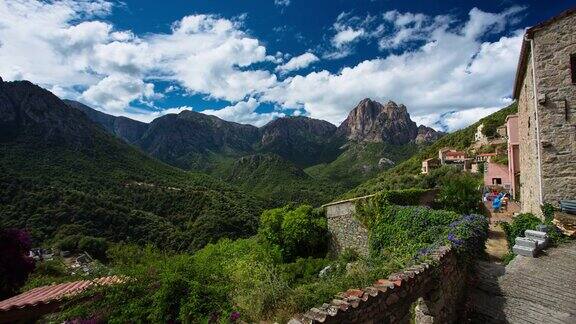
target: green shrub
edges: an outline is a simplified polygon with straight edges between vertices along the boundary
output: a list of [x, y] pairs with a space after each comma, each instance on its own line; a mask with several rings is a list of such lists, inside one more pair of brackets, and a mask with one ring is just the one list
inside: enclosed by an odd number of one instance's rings
[[548, 203], [546, 203], [542, 205], [541, 208], [545, 221], [547, 224], [551, 224], [554, 217], [555, 208], [552, 204]]
[[259, 230], [260, 235], [269, 242], [280, 247], [284, 260], [289, 261], [295, 260], [298, 257], [317, 256], [322, 255], [326, 252], [327, 236], [327, 228], [326, 219], [322, 213], [307, 205], [303, 205], [293, 208], [288, 206], [280, 208], [265, 211], [262, 215]]
[[540, 219], [530, 213], [525, 213], [516, 216], [511, 223], [502, 222], [501, 226], [505, 233], [508, 242], [508, 246], [510, 250], [511, 250], [515, 243], [515, 237], [523, 237], [526, 230], [534, 230], [538, 225], [542, 223]]
[[421, 197], [428, 191], [427, 189], [411, 188], [410, 189], [392, 190], [384, 191], [377, 194], [381, 197], [377, 198], [385, 202], [392, 204], [404, 206], [417, 205], [420, 203]]
[[481, 205], [479, 186], [480, 183], [478, 179], [467, 173], [462, 173], [450, 178], [444, 180], [439, 193], [436, 199], [438, 205], [441, 209], [453, 211], [462, 214], [481, 212], [480, 204]]
[[497, 121], [492, 119], [487, 119], [489, 120], [484, 121], [482, 131], [483, 134], [488, 137], [493, 137], [497, 135], [497, 129], [500, 125]]
[[78, 251], [78, 244], [81, 239], [82, 239], [82, 235], [69, 235], [62, 238], [55, 243], [55, 246], [58, 250], [63, 251], [67, 251], [74, 252]]
[[315, 258], [310, 257], [306, 258], [298, 258], [295, 262], [282, 265], [282, 271], [285, 277], [285, 281], [290, 284], [299, 283], [304, 283], [313, 280], [317, 279], [319, 274], [321, 270], [330, 264], [330, 260], [321, 258]]
[[99, 238], [88, 236], [81, 238], [78, 243], [78, 250], [86, 252], [96, 259], [101, 260], [106, 260], [106, 252], [108, 248], [108, 242], [103, 238]]

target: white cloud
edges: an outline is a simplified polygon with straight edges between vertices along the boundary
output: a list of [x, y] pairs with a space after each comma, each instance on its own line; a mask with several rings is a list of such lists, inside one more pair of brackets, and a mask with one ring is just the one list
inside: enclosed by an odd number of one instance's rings
[[[448, 16], [429, 16], [418, 13], [387, 12], [377, 16], [358, 17], [343, 12], [332, 26], [328, 49], [322, 51], [322, 57], [333, 58], [346, 56], [353, 52], [355, 44], [362, 41], [377, 42], [382, 50], [409, 48], [405, 52], [364, 61], [334, 73], [323, 71], [289, 77], [281, 81], [268, 69], [255, 67], [257, 63], [282, 64], [275, 69], [281, 74], [306, 67], [319, 60], [314, 54], [308, 53], [292, 58], [283, 53], [267, 54], [264, 44], [246, 32], [241, 17], [232, 19], [202, 14], [186, 16], [175, 22], [168, 33], [136, 34], [129, 30], [119, 30], [105, 19], [114, 7], [110, 1], [72, 1], [0, 0], [0, 74], [5, 80], [26, 79], [39, 84], [64, 97], [82, 100], [106, 112], [145, 119], [163, 113], [140, 111], [129, 105], [136, 102], [155, 106], [154, 101], [163, 96], [155, 91], [154, 83], [164, 80], [175, 87], [166, 89], [165, 94], [179, 88], [178, 93], [200, 94], [210, 98], [231, 101], [230, 106], [212, 113], [225, 119], [260, 124], [282, 114], [280, 110], [264, 114], [255, 112], [259, 102], [266, 101], [338, 124], [360, 99], [367, 97], [383, 101], [392, 100], [406, 104], [411, 114], [421, 119], [456, 118], [465, 122], [474, 116], [458, 112], [481, 108], [485, 112], [504, 105], [510, 92], [522, 37], [521, 32], [501, 34], [516, 22], [523, 8], [515, 7], [500, 13], [487, 13], [475, 8], [470, 11], [467, 21], [459, 22]], [[451, 130], [461, 126], [451, 119], [444, 124]], [[486, 42], [486, 35], [499, 35], [498, 40]]]
[[332, 42], [334, 46], [339, 48], [347, 44], [352, 42], [360, 37], [364, 35], [364, 33], [365, 33], [363, 29], [354, 30], [353, 28], [349, 27], [344, 27], [344, 29], [340, 30], [336, 33], [332, 39]]
[[82, 94], [81, 98], [91, 105], [97, 105], [104, 108], [105, 111], [112, 111], [121, 112], [129, 106], [130, 102], [137, 100], [143, 101], [147, 99], [152, 99], [160, 95], [154, 92], [154, 84], [150, 83], [144, 83], [141, 79], [133, 78], [129, 76], [120, 74], [117, 74], [108, 76], [93, 86], [88, 89]]
[[413, 116], [412, 118], [416, 123], [428, 126], [438, 130], [451, 132], [465, 127], [497, 111], [503, 107], [500, 106], [498, 107], [490, 107], [486, 108], [482, 107], [473, 108], [459, 111], [452, 111], [444, 113], [434, 113], [422, 116]]
[[293, 57], [286, 63], [276, 67], [276, 71], [280, 72], [282, 74], [292, 71], [302, 69], [307, 67], [311, 64], [319, 61], [319, 58], [315, 55], [311, 53], [307, 52], [299, 56]]
[[[484, 12], [474, 9], [469, 12], [469, 19], [459, 28], [449, 28], [450, 20], [435, 17], [417, 18], [419, 20], [444, 21], [428, 33], [428, 37], [422, 46], [414, 50], [381, 58], [364, 61], [352, 67], [346, 67], [334, 74], [327, 71], [313, 72], [303, 76], [298, 75], [284, 80], [276, 87], [268, 91], [262, 99], [277, 102], [287, 107], [302, 107], [314, 118], [325, 119], [336, 124], [340, 123], [354, 106], [363, 98], [368, 97], [382, 101], [393, 100], [406, 105], [413, 116], [423, 116], [435, 113], [440, 114], [451, 111], [459, 111], [479, 107], [502, 107], [510, 95], [522, 37], [521, 30], [492, 42], [483, 42], [482, 38], [487, 34], [496, 32], [494, 26], [512, 19], [515, 12], [494, 13], [492, 19], [486, 19]], [[451, 128], [458, 127], [455, 123], [451, 123]], [[403, 21], [414, 21], [414, 17]]]
[[262, 126], [276, 118], [285, 116], [284, 113], [274, 111], [269, 113], [257, 113], [255, 110], [259, 104], [257, 100], [253, 98], [250, 98], [246, 101], [239, 102], [234, 105], [217, 110], [204, 110], [202, 113], [213, 115], [225, 120], [246, 124], [251, 124], [257, 126]]
[[277, 6], [286, 7], [290, 5], [291, 1], [292, 0], [274, 0], [274, 4]]
[[364, 37], [369, 36], [365, 29], [366, 26], [372, 21], [372, 17], [370, 15], [364, 19], [354, 16], [347, 12], [342, 12], [337, 18], [335, 23], [333, 24], [332, 29], [335, 33], [331, 40], [331, 47], [324, 55], [324, 57], [330, 59], [336, 59], [348, 56], [353, 53], [352, 44]]
[[[81, 96], [90, 103], [111, 111], [126, 109], [132, 100], [141, 100], [151, 97], [152, 86], [151, 80], [162, 80], [175, 82], [191, 94], [204, 94], [211, 98], [223, 99], [235, 102], [267, 89], [277, 82], [275, 75], [266, 70], [248, 69], [252, 64], [269, 60], [264, 46], [241, 30], [241, 19], [231, 20], [211, 15], [197, 15], [187, 16], [174, 23], [169, 34], [148, 34], [138, 37], [130, 31], [118, 31], [108, 22], [92, 20], [97, 15], [108, 15], [113, 5], [107, 1], [60, 1], [48, 2], [29, 0], [23, 1], [0, 1], [0, 73], [5, 80], [26, 79], [49, 88], [57, 85], [61, 93], [67, 93], [75, 97]], [[122, 85], [118, 92], [112, 84]]]

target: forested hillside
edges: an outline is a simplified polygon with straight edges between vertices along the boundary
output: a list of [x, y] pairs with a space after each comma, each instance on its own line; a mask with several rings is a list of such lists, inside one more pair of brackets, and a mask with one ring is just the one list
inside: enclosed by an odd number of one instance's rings
[[517, 112], [517, 104], [514, 103], [492, 114], [465, 128], [444, 136], [435, 142], [421, 150], [405, 161], [387, 171], [383, 172], [379, 176], [369, 180], [347, 193], [344, 197], [360, 196], [376, 192], [382, 190], [408, 188], [416, 186], [421, 180], [419, 176], [421, 168], [421, 162], [426, 159], [437, 156], [438, 150], [444, 147], [448, 147], [456, 149], [467, 149], [474, 141], [474, 135], [478, 126], [483, 123], [499, 125], [504, 124], [507, 116]]
[[221, 237], [241, 237], [253, 234], [257, 227], [257, 219], [260, 213], [261, 202], [214, 178], [198, 173], [188, 172], [166, 165], [151, 158], [108, 134], [88, 120], [84, 114], [70, 107], [49, 92], [28, 82], [0, 82], [0, 227], [24, 228], [30, 231], [36, 243], [64, 238], [68, 236], [85, 235], [105, 238], [112, 241], [125, 241], [143, 244], [151, 243], [164, 248], [194, 250]]

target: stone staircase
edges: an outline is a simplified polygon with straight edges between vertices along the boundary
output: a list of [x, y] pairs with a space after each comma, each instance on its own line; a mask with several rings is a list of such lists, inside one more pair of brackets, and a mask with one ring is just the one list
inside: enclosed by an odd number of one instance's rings
[[535, 230], [525, 230], [525, 237], [516, 237], [515, 244], [512, 249], [515, 254], [525, 256], [534, 257], [541, 251], [545, 248], [549, 241], [547, 233], [545, 231]]

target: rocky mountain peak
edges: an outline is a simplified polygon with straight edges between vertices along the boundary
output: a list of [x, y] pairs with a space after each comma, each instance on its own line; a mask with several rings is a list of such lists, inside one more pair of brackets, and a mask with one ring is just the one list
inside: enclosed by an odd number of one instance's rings
[[404, 105], [399, 105], [393, 101], [389, 101], [384, 105], [368, 98], [362, 100], [350, 113], [346, 119], [338, 129], [338, 133], [350, 140], [361, 142], [387, 142], [391, 144], [405, 144], [414, 140], [418, 133], [417, 125], [411, 120], [406, 108]]
[[89, 145], [92, 141], [92, 132], [93, 125], [82, 112], [69, 108], [64, 102], [50, 92], [28, 81], [0, 82], [0, 142], [4, 137], [11, 138], [21, 135], [37, 137], [45, 142], [56, 142], [69, 144], [77, 147]]
[[446, 133], [437, 131], [432, 128], [423, 125], [419, 125], [421, 126], [418, 126], [418, 134], [415, 140], [415, 143], [420, 144], [425, 143], [429, 143], [435, 141], [444, 135]]
[[346, 119], [339, 127], [337, 132], [340, 136], [344, 136], [349, 140], [360, 142], [384, 142], [392, 144], [400, 145], [412, 142], [421, 143], [432, 141], [442, 136], [434, 130], [424, 126], [418, 127], [414, 121], [412, 121], [405, 105], [397, 103], [393, 101], [389, 101], [384, 105], [369, 98], [365, 98], [359, 102], [357, 106], [351, 111]]

